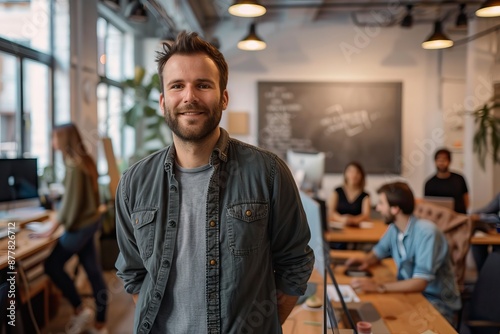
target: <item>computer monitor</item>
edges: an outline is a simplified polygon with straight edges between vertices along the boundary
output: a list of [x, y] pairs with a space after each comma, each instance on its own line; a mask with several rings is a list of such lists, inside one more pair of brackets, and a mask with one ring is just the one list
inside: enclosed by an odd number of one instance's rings
[[424, 200], [424, 201], [440, 206], [445, 207], [451, 210], [454, 210], [454, 198], [450, 197], [427, 196], [426, 197], [425, 195]]
[[0, 159], [0, 211], [25, 206], [39, 205], [38, 182], [37, 163], [37, 159], [33, 158], [18, 158], [16, 159]]
[[303, 191], [315, 194], [321, 189], [322, 181], [325, 169], [325, 152], [311, 152], [288, 150], [286, 159], [287, 163], [293, 174], [298, 187]]
[[[329, 301], [330, 299], [327, 293], [327, 277], [338, 287], [329, 264], [329, 258], [328, 249], [324, 237], [322, 223], [326, 216], [324, 212], [326, 209], [324, 201], [318, 199], [314, 199], [303, 191], [300, 191], [300, 197], [307, 218], [311, 236], [309, 244], [315, 255], [315, 270], [321, 274], [323, 278], [324, 301]], [[323, 319], [323, 333], [331, 332], [334, 333], [334, 329], [337, 329], [340, 319], [337, 319], [331, 304], [330, 302], [324, 302], [324, 306], [323, 310], [324, 314]], [[345, 308], [345, 302], [343, 302], [342, 294], [339, 294], [342, 304]]]

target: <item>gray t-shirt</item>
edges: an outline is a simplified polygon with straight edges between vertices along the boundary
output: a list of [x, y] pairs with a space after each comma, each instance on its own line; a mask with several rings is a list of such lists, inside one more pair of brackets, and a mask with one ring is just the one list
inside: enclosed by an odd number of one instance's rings
[[206, 295], [205, 291], [206, 263], [206, 203], [208, 184], [213, 171], [210, 165], [200, 167], [192, 169], [186, 169], [176, 165], [176, 178], [179, 184], [181, 210], [173, 261], [163, 300], [151, 333], [170, 333], [174, 334], [191, 333], [207, 333]]

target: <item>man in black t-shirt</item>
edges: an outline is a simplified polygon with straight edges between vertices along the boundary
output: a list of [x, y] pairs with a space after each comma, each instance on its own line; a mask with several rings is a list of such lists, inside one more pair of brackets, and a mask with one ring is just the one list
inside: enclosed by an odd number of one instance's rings
[[451, 152], [447, 149], [443, 148], [438, 150], [435, 154], [435, 162], [437, 170], [437, 173], [433, 176], [425, 183], [424, 196], [450, 197], [454, 199], [454, 210], [459, 213], [467, 213], [467, 209], [469, 204], [468, 189], [464, 178], [462, 175], [448, 171], [451, 160]]

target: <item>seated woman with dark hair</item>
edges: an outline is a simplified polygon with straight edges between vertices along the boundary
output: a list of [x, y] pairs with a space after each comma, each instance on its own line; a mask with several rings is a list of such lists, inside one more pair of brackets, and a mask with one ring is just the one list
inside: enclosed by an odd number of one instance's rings
[[351, 162], [344, 168], [344, 183], [341, 187], [337, 187], [330, 198], [329, 205], [329, 213], [328, 218], [330, 222], [340, 222], [350, 226], [358, 226], [363, 221], [370, 220], [370, 196], [364, 191], [365, 183], [365, 172], [360, 164], [356, 162]]

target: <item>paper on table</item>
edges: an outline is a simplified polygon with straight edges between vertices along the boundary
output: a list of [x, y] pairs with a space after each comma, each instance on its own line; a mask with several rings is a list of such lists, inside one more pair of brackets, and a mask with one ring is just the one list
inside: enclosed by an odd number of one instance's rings
[[47, 221], [49, 222], [33, 222], [26, 224], [26, 228], [38, 234], [41, 234], [51, 229], [53, 225], [53, 222], [51, 221]]
[[[329, 223], [329, 227], [333, 229], [341, 230], [342, 228], [343, 230], [346, 225], [346, 223], [334, 221], [330, 221]], [[373, 228], [374, 224], [373, 222], [365, 221], [364, 222], [360, 222], [359, 227], [359, 228], [364, 229], [368, 229]]]
[[344, 228], [345, 227], [345, 223], [341, 222], [334, 221], [330, 221], [329, 224], [329, 226], [330, 228], [339, 230]]
[[364, 221], [360, 223], [359, 227], [363, 229], [368, 229], [373, 228], [374, 224], [373, 222], [365, 221]]
[[[360, 302], [359, 298], [351, 286], [349, 285], [340, 284], [339, 289], [345, 302]], [[327, 292], [330, 299], [336, 302], [339, 302], [340, 300], [336, 290], [333, 284], [328, 284], [327, 287]]]

